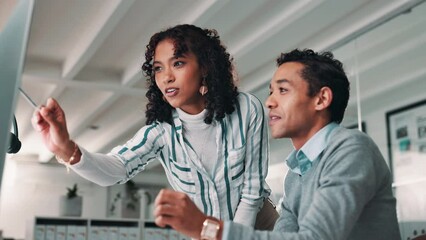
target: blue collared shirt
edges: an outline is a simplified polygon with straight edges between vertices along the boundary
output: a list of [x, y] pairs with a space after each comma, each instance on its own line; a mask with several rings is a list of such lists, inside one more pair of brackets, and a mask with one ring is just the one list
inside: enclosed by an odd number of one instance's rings
[[311, 167], [313, 162], [318, 158], [328, 144], [330, 139], [330, 134], [338, 125], [337, 123], [331, 122], [320, 130], [312, 137], [298, 150], [293, 150], [289, 155], [286, 160], [287, 165], [291, 171], [300, 175], [304, 175]]

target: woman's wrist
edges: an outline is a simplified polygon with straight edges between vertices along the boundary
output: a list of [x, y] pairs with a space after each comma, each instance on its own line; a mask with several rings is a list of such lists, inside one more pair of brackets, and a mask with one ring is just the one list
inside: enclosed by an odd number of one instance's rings
[[67, 144], [66, 145], [66, 146], [63, 151], [65, 160], [69, 159], [74, 154], [76, 147], [77, 147], [75, 142], [71, 140], [69, 140]]
[[75, 142], [71, 140], [69, 140], [64, 144], [58, 145], [57, 150], [54, 152], [55, 156], [62, 159], [66, 162], [67, 162], [74, 152], [75, 148]]
[[81, 153], [79, 149], [77, 144], [73, 141], [69, 140], [67, 144], [65, 144], [60, 153], [56, 153], [55, 156], [59, 163], [64, 164], [68, 170], [70, 165], [71, 165], [79, 162], [81, 157]]

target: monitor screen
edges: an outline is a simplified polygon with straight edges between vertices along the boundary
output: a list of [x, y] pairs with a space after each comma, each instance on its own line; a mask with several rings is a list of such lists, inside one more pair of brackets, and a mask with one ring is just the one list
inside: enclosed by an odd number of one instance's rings
[[1, 110], [0, 119], [0, 195], [1, 193], [1, 186], [6, 154], [6, 150], [9, 146], [9, 138], [11, 130], [11, 121], [13, 117], [13, 113], [15, 109], [17, 96], [16, 94], [21, 82], [21, 79], [30, 26], [34, 5], [34, 0], [17, 1], [18, 2], [8, 21], [0, 33], [0, 112]]

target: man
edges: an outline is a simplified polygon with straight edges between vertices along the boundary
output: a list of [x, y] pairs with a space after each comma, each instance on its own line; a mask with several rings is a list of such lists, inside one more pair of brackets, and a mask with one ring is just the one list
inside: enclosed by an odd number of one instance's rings
[[396, 201], [392, 194], [390, 172], [378, 148], [368, 136], [356, 130], [348, 130], [338, 125], [342, 120], [349, 96], [349, 83], [341, 63], [328, 52], [320, 54], [308, 49], [302, 51], [297, 49], [280, 56], [277, 60], [278, 68], [270, 82], [270, 95], [266, 101], [266, 105], [269, 109], [269, 122], [272, 138], [291, 138], [294, 148], [286, 160], [289, 170], [285, 182], [281, 216], [277, 221], [273, 232], [259, 231], [228, 221], [224, 222], [204, 215], [195, 206], [184, 194], [167, 190], [162, 191], [157, 198], [155, 211], [156, 223], [161, 226], [171, 225], [174, 229], [194, 238], [209, 239], [334, 239], [400, 239], [396, 213]]

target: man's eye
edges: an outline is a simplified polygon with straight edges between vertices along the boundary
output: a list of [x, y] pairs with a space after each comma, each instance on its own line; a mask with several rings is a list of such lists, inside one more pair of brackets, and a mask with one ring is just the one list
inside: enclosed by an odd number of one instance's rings
[[281, 93], [286, 93], [288, 90], [284, 88], [280, 88], [279, 91]]

